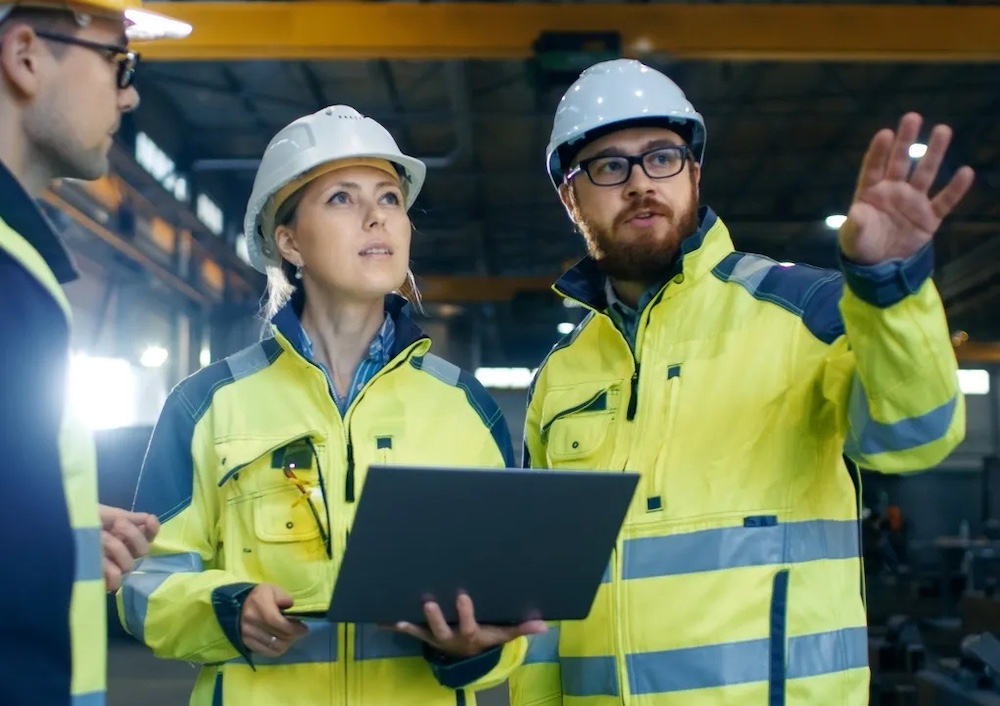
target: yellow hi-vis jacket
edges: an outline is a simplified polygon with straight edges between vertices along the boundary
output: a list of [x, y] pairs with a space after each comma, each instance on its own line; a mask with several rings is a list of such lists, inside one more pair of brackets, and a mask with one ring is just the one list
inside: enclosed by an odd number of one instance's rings
[[319, 611], [328, 605], [368, 467], [373, 464], [452, 465], [502, 468], [514, 465], [510, 434], [498, 405], [472, 375], [429, 353], [430, 341], [400, 309], [401, 298], [390, 297], [388, 311], [395, 321], [395, 341], [389, 362], [364, 387], [341, 418], [323, 371], [308, 358], [298, 318], [289, 304], [273, 321], [273, 336], [191, 376], [170, 393], [153, 434], [138, 484], [135, 509], [157, 514], [163, 526], [147, 557], [126, 579], [118, 595], [119, 614], [126, 629], [160, 656], [203, 664], [190, 703], [195, 706], [473, 706], [474, 691], [502, 683], [523, 658], [528, 645], [524, 637], [470, 660], [447, 663], [414, 638], [374, 626], [307, 621], [310, 632], [279, 659], [248, 653], [240, 638], [240, 611], [247, 593], [258, 583], [277, 584], [295, 599], [295, 611]]
[[683, 244], [681, 260], [670, 279], [641, 310], [634, 351], [606, 314], [605, 280], [593, 262], [585, 259], [561, 278], [556, 291], [592, 310], [585, 320], [551, 351], [536, 375], [527, 412], [525, 434], [527, 462], [538, 468], [639, 471], [641, 480], [590, 615], [532, 639], [525, 665], [511, 679], [512, 706], [715, 706], [861, 706], [868, 703], [869, 678], [862, 568], [859, 555], [859, 487], [842, 454], [864, 467], [894, 473], [928, 468], [940, 462], [964, 437], [965, 412], [942, 304], [930, 278], [930, 246], [908, 260], [864, 268], [842, 261], [843, 273], [799, 265], [786, 268], [764, 257], [735, 252], [725, 225], [704, 207], [699, 231]]
[[[17, 415], [4, 411], [3, 423], [18, 439], [16, 444], [0, 443], [6, 466], [4, 472], [15, 485], [2, 484], [7, 507], [3, 535], [6, 543], [27, 543], [28, 553], [18, 547], [5, 555], [11, 586], [0, 593], [10, 617], [4, 623], [13, 645], [1, 671], [0, 700], [4, 705], [69, 703], [73, 706], [103, 706], [106, 698], [107, 610], [98, 504], [96, 455], [91, 432], [65, 410], [65, 389], [72, 310], [60, 285], [78, 276], [58, 235], [10, 172], [0, 165], [0, 291], [9, 310], [0, 320], [0, 358], [19, 382], [4, 381], [3, 394], [17, 406]], [[45, 607], [40, 613], [22, 602], [19, 593], [26, 593]], [[8, 525], [24, 536], [7, 535]], [[30, 395], [11, 388], [29, 386]], [[22, 611], [28, 620], [12, 614]]]

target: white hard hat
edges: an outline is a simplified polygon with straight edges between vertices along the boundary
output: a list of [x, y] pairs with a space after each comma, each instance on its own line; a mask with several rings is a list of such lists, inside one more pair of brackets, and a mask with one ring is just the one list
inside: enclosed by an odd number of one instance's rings
[[288, 185], [301, 180], [297, 187], [307, 184], [309, 173], [325, 164], [354, 159], [374, 159], [389, 161], [398, 171], [407, 210], [415, 201], [425, 180], [426, 165], [418, 159], [402, 154], [391, 134], [379, 123], [348, 106], [334, 105], [295, 120], [276, 134], [267, 146], [256, 174], [244, 221], [248, 253], [251, 265], [260, 272], [266, 272], [266, 264], [278, 264], [280, 260], [273, 241], [274, 223], [265, 223], [267, 213], [272, 219], [279, 204], [268, 203], [280, 191], [290, 196]]
[[554, 185], [558, 188], [569, 165], [561, 163], [564, 158], [559, 152], [567, 147], [579, 149], [589, 141], [614, 129], [624, 129], [630, 125], [659, 124], [680, 129], [697, 161], [703, 162], [706, 137], [704, 120], [687, 99], [681, 88], [664, 74], [636, 60], [618, 59], [599, 63], [587, 68], [565, 93], [558, 105], [546, 154], [548, 173]]
[[192, 26], [185, 22], [143, 9], [140, 0], [75, 0], [71, 3], [61, 0], [18, 0], [0, 4], [0, 22], [6, 19], [16, 7], [61, 10], [71, 11], [80, 25], [85, 26], [91, 19], [90, 13], [106, 17], [119, 16], [125, 22], [127, 38], [132, 41], [146, 41], [164, 39], [183, 39], [191, 34]]

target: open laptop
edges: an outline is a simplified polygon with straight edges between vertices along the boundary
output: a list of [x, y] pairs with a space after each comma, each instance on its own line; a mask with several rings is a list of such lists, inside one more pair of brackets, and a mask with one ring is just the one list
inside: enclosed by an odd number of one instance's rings
[[455, 598], [464, 591], [472, 598], [478, 623], [485, 624], [516, 624], [529, 619], [570, 620], [586, 618], [604, 575], [638, 481], [637, 473], [613, 472], [387, 466], [371, 466], [368, 471], [329, 608], [324, 617], [333, 622], [369, 623], [426, 622], [422, 607], [427, 598], [438, 602], [448, 622], [457, 622]]

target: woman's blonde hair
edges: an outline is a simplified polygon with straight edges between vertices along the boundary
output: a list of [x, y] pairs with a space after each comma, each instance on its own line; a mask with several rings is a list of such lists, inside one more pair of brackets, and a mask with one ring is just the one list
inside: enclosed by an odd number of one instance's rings
[[[282, 257], [275, 244], [271, 248], [279, 262], [268, 262], [266, 266], [267, 285], [262, 315], [268, 322], [287, 304], [297, 290], [297, 268]], [[274, 221], [275, 229], [279, 226], [292, 227], [307, 184], [303, 184], [278, 207]], [[417, 309], [421, 314], [425, 313], [422, 305], [421, 298], [412, 270], [408, 268], [405, 279], [396, 292]], [[273, 231], [265, 236], [273, 240], [275, 236]]]

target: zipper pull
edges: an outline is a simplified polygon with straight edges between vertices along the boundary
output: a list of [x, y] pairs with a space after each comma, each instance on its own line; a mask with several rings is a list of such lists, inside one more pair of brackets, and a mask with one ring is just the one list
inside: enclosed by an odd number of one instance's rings
[[627, 421], [633, 421], [636, 413], [637, 407], [638, 387], [639, 379], [640, 365], [637, 361], [631, 381], [631, 390], [630, 397], [627, 409]]
[[354, 462], [353, 447], [350, 441], [347, 445], [347, 468], [345, 484], [345, 498], [347, 502], [355, 502], [354, 473]]

